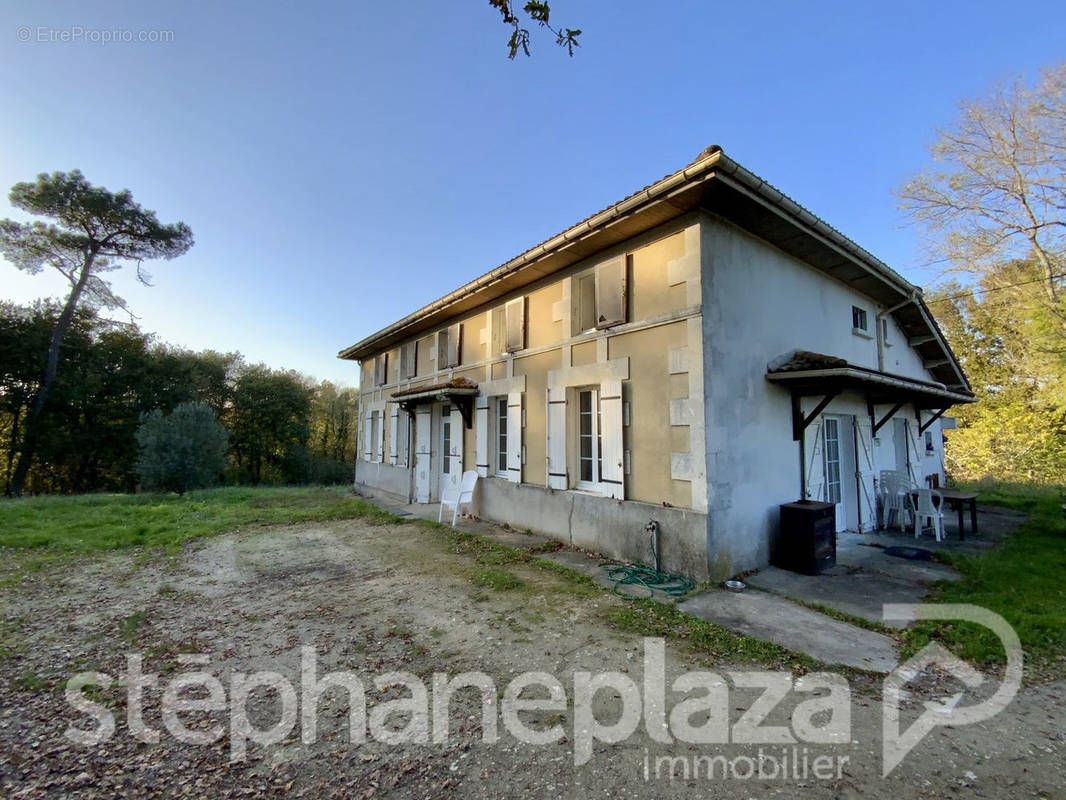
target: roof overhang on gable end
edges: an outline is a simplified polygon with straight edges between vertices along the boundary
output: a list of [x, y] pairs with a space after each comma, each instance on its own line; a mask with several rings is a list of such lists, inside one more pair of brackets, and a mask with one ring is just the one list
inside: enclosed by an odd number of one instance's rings
[[925, 363], [933, 379], [947, 386], [969, 391], [969, 382], [921, 297], [921, 290], [848, 238], [724, 154], [718, 146], [710, 146], [689, 165], [584, 220], [339, 353], [341, 359], [362, 360], [468, 312], [683, 215], [701, 209], [720, 216], [853, 288], [888, 308]]

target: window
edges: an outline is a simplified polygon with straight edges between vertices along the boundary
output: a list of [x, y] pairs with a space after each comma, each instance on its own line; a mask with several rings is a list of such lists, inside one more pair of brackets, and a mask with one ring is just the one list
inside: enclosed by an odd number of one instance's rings
[[924, 440], [926, 453], [930, 454], [935, 452], [934, 442], [933, 435], [931, 431], [928, 430], [924, 432]]
[[596, 326], [595, 289], [595, 274], [591, 272], [575, 278], [577, 303], [577, 333], [594, 330]]
[[376, 462], [381, 460], [380, 440], [381, 430], [381, 419], [378, 411], [371, 411], [370, 440], [368, 450], [373, 454], [371, 460]]
[[442, 438], [441, 470], [443, 474], [450, 474], [451, 469], [451, 423], [450, 414], [447, 407], [442, 416], [441, 424]]
[[574, 334], [603, 329], [627, 322], [626, 256], [618, 256], [575, 278], [572, 291], [573, 303]]
[[415, 377], [417, 370], [417, 341], [412, 341], [402, 345], [399, 352], [399, 379], [405, 379]]
[[596, 327], [602, 329], [626, 322], [626, 256], [620, 256], [598, 266], [595, 273]]
[[505, 349], [509, 354], [525, 348], [525, 298], [523, 297], [507, 302], [504, 307], [505, 323]]
[[375, 384], [379, 386], [384, 385], [387, 381], [388, 353], [383, 353], [375, 358], [374, 368]]
[[578, 488], [598, 489], [602, 473], [600, 423], [601, 419], [597, 390], [580, 390], [578, 394]]
[[461, 323], [456, 323], [443, 330], [439, 331], [437, 335], [437, 369], [441, 370], [458, 366], [460, 362], [461, 344], [461, 335], [462, 327]]
[[888, 318], [883, 316], [880, 320], [880, 326], [883, 346], [893, 346], [889, 338], [889, 331]]
[[852, 316], [853, 332], [857, 332], [868, 333], [868, 324], [867, 311], [857, 306], [852, 306]]
[[507, 460], [508, 444], [508, 429], [507, 425], [508, 419], [508, 399], [505, 395], [494, 400], [494, 411], [496, 455], [496, 475], [507, 478], [508, 464]]

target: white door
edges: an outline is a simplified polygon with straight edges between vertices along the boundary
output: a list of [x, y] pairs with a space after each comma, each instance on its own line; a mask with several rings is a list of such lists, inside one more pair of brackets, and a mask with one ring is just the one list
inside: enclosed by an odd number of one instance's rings
[[461, 479], [462, 467], [462, 451], [464, 431], [461, 414], [449, 404], [443, 404], [440, 408], [439, 443], [439, 492], [438, 499], [456, 492]]
[[823, 462], [825, 478], [825, 501], [836, 504], [836, 531], [855, 530], [858, 526], [857, 467], [855, 449], [854, 416], [824, 416], [822, 429], [823, 443]]
[[899, 472], [910, 477], [910, 467], [908, 449], [908, 442], [907, 419], [892, 419], [893, 429], [893, 441], [895, 453], [895, 469]]
[[825, 489], [825, 502], [836, 503], [836, 527], [837, 531], [843, 530], [845, 517], [843, 498], [840, 435], [840, 423], [837, 417], [826, 417], [823, 422], [823, 442]]
[[415, 448], [414, 459], [415, 481], [415, 502], [422, 503], [428, 503], [431, 499], [431, 442], [432, 408], [427, 405], [419, 405], [415, 415]]

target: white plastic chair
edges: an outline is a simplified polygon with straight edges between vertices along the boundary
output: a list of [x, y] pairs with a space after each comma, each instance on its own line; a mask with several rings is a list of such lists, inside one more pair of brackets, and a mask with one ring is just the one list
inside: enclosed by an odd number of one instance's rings
[[[938, 542], [943, 541], [943, 517], [942, 513], [943, 503], [942, 496], [937, 492], [927, 489], [918, 489], [917, 494], [917, 508], [915, 514], [915, 538], [919, 538], [925, 527], [932, 527]], [[928, 520], [931, 525], [928, 526], [922, 524]]]
[[463, 473], [458, 487], [450, 495], [445, 493], [442, 497], [438, 517], [438, 522], [442, 521], [443, 513], [446, 506], [453, 509], [452, 527], [456, 525], [460, 509], [462, 505], [472, 506], [474, 490], [479, 476], [475, 469]]
[[882, 501], [883, 527], [888, 527], [893, 511], [896, 515], [896, 525], [901, 532], [904, 530], [904, 514], [908, 512], [913, 513], [910, 497], [910, 483], [903, 474], [893, 470], [885, 470], [880, 472], [879, 483], [879, 493]]

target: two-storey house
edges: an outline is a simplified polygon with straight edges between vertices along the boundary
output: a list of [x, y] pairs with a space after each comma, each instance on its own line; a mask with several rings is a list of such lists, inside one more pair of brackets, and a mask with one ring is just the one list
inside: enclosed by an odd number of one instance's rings
[[973, 400], [965, 375], [922, 300], [921, 291], [866, 251], [712, 146], [689, 164], [342, 351], [339, 357], [360, 362], [360, 457], [354, 477], [358, 491], [400, 502], [432, 503], [469, 468], [479, 471], [479, 515], [620, 558], [652, 561], [647, 522], [657, 521], [663, 567], [700, 578], [722, 577], [766, 563], [781, 504], [804, 497], [836, 502], [838, 529], [869, 530], [876, 522], [876, 478], [881, 469], [906, 469], [917, 483], [943, 469], [939, 416], [952, 405]]

